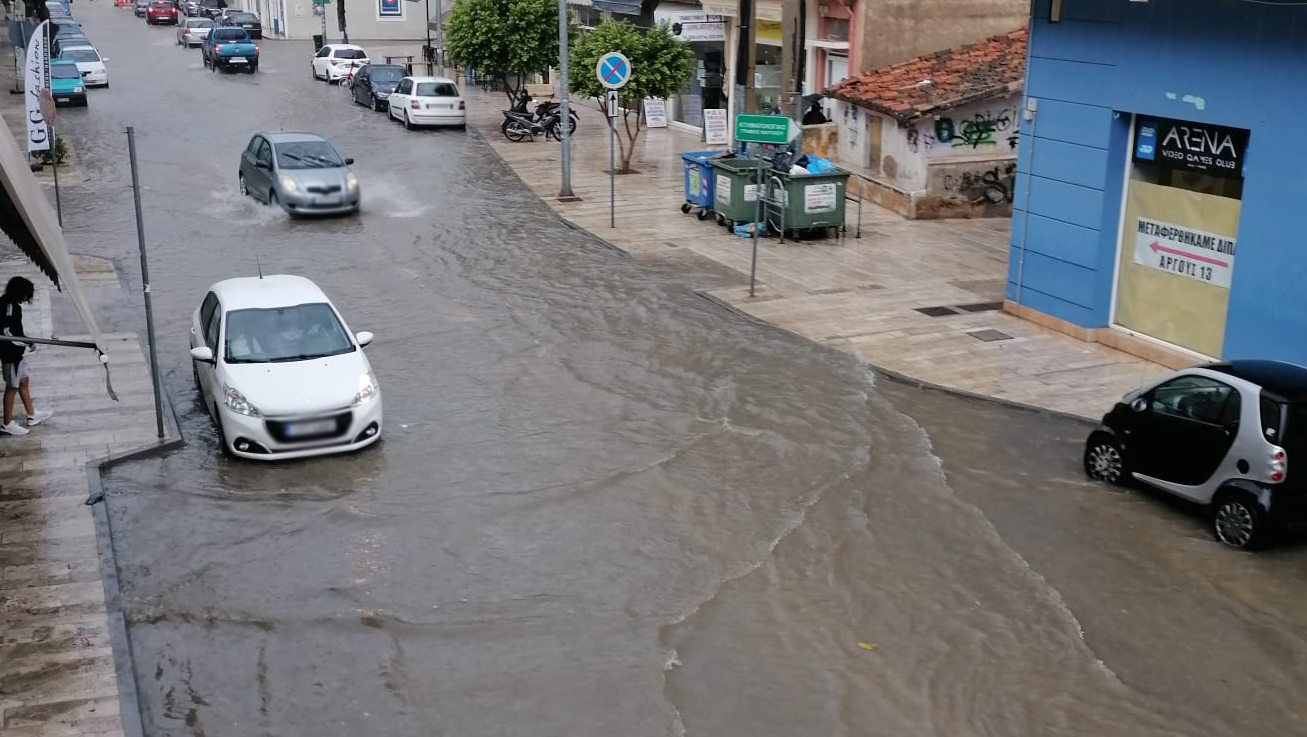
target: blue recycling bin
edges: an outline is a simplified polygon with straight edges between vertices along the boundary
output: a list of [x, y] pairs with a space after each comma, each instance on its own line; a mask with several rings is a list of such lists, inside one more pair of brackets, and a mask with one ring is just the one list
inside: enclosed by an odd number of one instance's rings
[[705, 219], [712, 210], [714, 199], [714, 188], [711, 164], [709, 160], [723, 152], [715, 151], [682, 152], [683, 167], [684, 195], [685, 202], [681, 207], [682, 213], [689, 213], [692, 208], [698, 207], [697, 217], [701, 220]]

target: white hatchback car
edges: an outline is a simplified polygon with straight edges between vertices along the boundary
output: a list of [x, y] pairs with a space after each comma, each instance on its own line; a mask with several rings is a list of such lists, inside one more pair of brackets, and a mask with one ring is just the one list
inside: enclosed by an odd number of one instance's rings
[[374, 338], [370, 332], [351, 334], [336, 308], [312, 281], [295, 275], [227, 279], [213, 285], [194, 314], [190, 342], [195, 378], [201, 397], [216, 422], [223, 451], [247, 459], [280, 460], [352, 451], [375, 443], [381, 435], [383, 414], [379, 385], [362, 350]]
[[105, 63], [106, 59], [100, 56], [97, 50], [88, 44], [72, 45], [61, 46], [59, 57], [74, 62], [83, 78], [83, 82], [86, 87], [102, 87], [107, 88], [109, 85]]
[[405, 77], [399, 83], [388, 99], [388, 114], [390, 118], [402, 121], [408, 129], [424, 125], [466, 127], [466, 115], [465, 102], [462, 98], [456, 83], [452, 79], [437, 77]]
[[312, 74], [314, 79], [321, 79], [333, 84], [342, 78], [349, 75], [351, 70], [362, 67], [370, 62], [365, 50], [360, 46], [348, 44], [333, 44], [324, 46], [315, 55], [312, 61]]

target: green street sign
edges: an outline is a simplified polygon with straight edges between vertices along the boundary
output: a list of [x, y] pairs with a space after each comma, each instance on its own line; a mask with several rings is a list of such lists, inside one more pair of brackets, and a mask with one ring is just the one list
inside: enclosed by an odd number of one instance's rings
[[788, 143], [801, 132], [801, 128], [790, 118], [778, 115], [743, 114], [736, 116], [734, 132], [736, 141], [742, 142], [781, 145]]

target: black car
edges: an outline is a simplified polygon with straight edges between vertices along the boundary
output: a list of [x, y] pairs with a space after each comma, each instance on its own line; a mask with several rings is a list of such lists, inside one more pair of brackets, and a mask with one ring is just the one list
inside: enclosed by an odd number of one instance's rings
[[367, 64], [355, 71], [352, 89], [353, 100], [357, 104], [368, 105], [375, 111], [381, 112], [387, 109], [386, 101], [399, 83], [407, 74], [405, 67], [391, 64]]
[[[1125, 395], [1086, 440], [1084, 467], [1090, 478], [1119, 484], [1138, 482], [1206, 508], [1216, 540], [1238, 550], [1259, 548], [1284, 530], [1307, 521], [1307, 368], [1277, 361], [1237, 360], [1196, 366], [1173, 373]], [[1294, 458], [1304, 463], [1303, 470], [1295, 471]]]
[[259, 17], [255, 14], [242, 11], [237, 11], [228, 9], [217, 19], [217, 25], [222, 26], [239, 27], [245, 30], [251, 38], [257, 40], [262, 39], [262, 27]]
[[227, 3], [223, 0], [197, 0], [195, 13], [188, 13], [188, 15], [211, 18], [217, 20], [227, 8]]

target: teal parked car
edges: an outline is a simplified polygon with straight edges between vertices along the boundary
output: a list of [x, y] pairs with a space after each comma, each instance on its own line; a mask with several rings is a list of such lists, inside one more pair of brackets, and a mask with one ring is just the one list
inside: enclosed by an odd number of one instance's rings
[[57, 58], [50, 60], [50, 89], [56, 105], [75, 105], [84, 107], [88, 105], [86, 90], [81, 74], [75, 62], [67, 59]]

